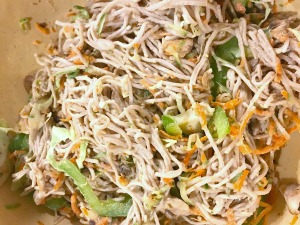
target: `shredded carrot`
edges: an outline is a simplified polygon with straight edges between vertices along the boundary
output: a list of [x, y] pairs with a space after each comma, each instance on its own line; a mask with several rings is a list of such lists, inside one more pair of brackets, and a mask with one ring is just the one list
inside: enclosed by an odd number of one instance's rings
[[277, 5], [278, 4], [274, 3], [272, 10], [273, 13], [277, 13], [278, 11]]
[[285, 130], [290, 134], [294, 132], [298, 129], [298, 126], [296, 125], [291, 127], [290, 127]]
[[201, 152], [201, 163], [203, 164], [207, 163], [207, 158], [204, 152]]
[[163, 178], [163, 181], [170, 186], [173, 186], [173, 179], [171, 178]]
[[275, 134], [273, 137], [273, 140], [272, 145], [266, 146], [260, 149], [258, 149], [254, 150], [254, 154], [260, 155], [263, 154], [269, 153], [270, 151], [274, 151], [278, 150], [286, 144], [287, 140], [284, 136]]
[[125, 186], [128, 185], [129, 182], [124, 176], [120, 176], [119, 179], [119, 183], [120, 181], [121, 185]]
[[242, 174], [236, 182], [234, 182], [233, 187], [234, 185], [234, 189], [237, 189], [235, 190], [240, 191], [243, 185], [243, 184], [247, 177], [249, 173], [249, 170], [244, 170], [242, 173]]
[[140, 45], [139, 43], [135, 43], [134, 45], [133, 43], [133, 47], [136, 49], [139, 49]]
[[79, 217], [80, 217], [81, 212], [77, 205], [77, 194], [75, 193], [73, 193], [71, 197], [71, 206], [72, 210], [78, 218]]
[[186, 153], [185, 156], [184, 160], [183, 161], [183, 162], [186, 167], [190, 161], [191, 157], [195, 152], [197, 149], [197, 148], [196, 144], [194, 144], [191, 150]]
[[255, 109], [254, 113], [257, 115], [262, 116], [270, 116], [272, 113], [266, 110]]
[[253, 225], [257, 225], [268, 213], [272, 210], [272, 208], [269, 204], [262, 202], [260, 202], [259, 205], [263, 207], [264, 207], [266, 208], [262, 211], [260, 213], [257, 217], [253, 219], [253, 221], [249, 224]]
[[283, 70], [281, 62], [279, 58], [277, 56], [276, 61], [276, 68], [275, 73], [276, 71], [276, 76], [274, 80], [276, 81], [274, 82], [280, 83], [282, 79], [282, 72]]
[[202, 127], [206, 127], [207, 123], [206, 116], [204, 109], [199, 103], [196, 103], [196, 105], [195, 110], [198, 115], [200, 118], [200, 122]]
[[188, 61], [195, 63], [199, 62], [198, 61], [198, 58], [196, 57], [192, 57], [194, 58], [189, 58]]
[[295, 225], [298, 220], [298, 215], [294, 215], [294, 216], [290, 224], [291, 225]]
[[282, 90], [281, 93], [284, 98], [287, 99], [289, 98], [289, 95], [287, 91], [286, 90]]
[[230, 127], [230, 136], [235, 137], [239, 135], [240, 130], [240, 126], [237, 124], [232, 124]]
[[271, 137], [275, 134], [276, 130], [276, 125], [273, 119], [270, 119], [269, 124], [268, 131], [268, 135]]
[[201, 168], [197, 170], [193, 170], [194, 174], [189, 177], [190, 180], [196, 177], [198, 177], [202, 176], [206, 173], [206, 169], [203, 169]]
[[71, 158], [70, 161], [74, 164], [76, 165], [76, 158]]
[[60, 119], [61, 122], [68, 122], [72, 120], [72, 119], [69, 115], [68, 117], [64, 119]]
[[201, 140], [199, 141], [204, 142], [208, 139], [207, 136], [204, 136], [199, 139]]
[[35, 23], [35, 26], [37, 30], [43, 34], [48, 35], [50, 32], [46, 25], [45, 25], [42, 23]]
[[82, 142], [77, 142], [73, 144], [70, 151], [73, 152], [75, 152], [79, 150], [81, 143]]
[[37, 224], [40, 225], [44, 225], [44, 223], [40, 221], [37, 221]]
[[225, 110], [229, 110], [233, 109], [237, 106], [242, 102], [242, 100], [238, 98], [234, 99], [233, 99], [227, 102], [223, 105], [223, 109]]
[[299, 131], [300, 131], [300, 119], [297, 114], [290, 110], [291, 109], [286, 109], [285, 112], [285, 114], [292, 118], [294, 122], [295, 122], [297, 126]]
[[246, 117], [242, 122], [241, 127], [240, 125], [240, 130], [239, 134], [242, 135], [249, 121], [254, 113], [253, 109], [252, 111], [250, 111]]
[[233, 211], [231, 208], [229, 208], [226, 213], [228, 223], [226, 224], [229, 225], [236, 225], [235, 218]]
[[252, 153], [252, 149], [250, 148], [248, 144], [242, 144], [238, 146], [239, 151], [244, 155]]
[[89, 214], [88, 210], [84, 207], [83, 206], [82, 211], [85, 216], [88, 216]]
[[53, 189], [56, 191], [59, 190], [59, 189], [62, 185], [65, 177], [64, 174], [65, 173], [60, 173], [58, 177], [57, 181]]

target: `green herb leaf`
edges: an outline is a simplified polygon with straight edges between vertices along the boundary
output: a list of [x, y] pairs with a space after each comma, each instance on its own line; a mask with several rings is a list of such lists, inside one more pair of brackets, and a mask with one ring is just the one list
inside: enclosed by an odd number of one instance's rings
[[23, 17], [25, 18], [21, 18], [19, 21], [19, 24], [21, 28], [23, 31], [27, 31], [31, 29], [31, 25], [30, 23], [32, 19], [31, 17]]
[[90, 17], [89, 13], [88, 12], [85, 7], [79, 6], [80, 5], [75, 5], [74, 8], [79, 11], [78, 12], [75, 16], [73, 16], [71, 20], [74, 21], [77, 19], [89, 19]]
[[106, 20], [107, 14], [103, 14], [101, 18], [100, 18], [98, 30], [98, 35], [100, 36], [102, 32], [104, 25], [104, 24]]
[[12, 152], [16, 150], [23, 150], [28, 151], [29, 149], [29, 135], [27, 134], [22, 133], [18, 133], [11, 141], [9, 147], [9, 151]]
[[20, 207], [22, 205], [19, 203], [15, 203], [11, 204], [5, 205], [5, 208], [9, 210], [15, 209]]
[[52, 198], [47, 200], [45, 204], [46, 207], [52, 210], [57, 210], [65, 206], [65, 204], [66, 206], [68, 202], [62, 197], [60, 198]]

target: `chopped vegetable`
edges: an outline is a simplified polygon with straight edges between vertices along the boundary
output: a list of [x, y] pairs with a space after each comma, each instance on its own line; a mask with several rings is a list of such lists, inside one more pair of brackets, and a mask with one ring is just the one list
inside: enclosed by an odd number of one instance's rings
[[167, 133], [173, 136], [180, 135], [182, 134], [182, 131], [176, 121], [173, 117], [167, 115], [163, 115], [162, 118], [162, 120], [163, 126]]
[[168, 190], [168, 186], [166, 185], [160, 189], [160, 190], [152, 192], [151, 195], [147, 196], [146, 195], [143, 199], [144, 205], [145, 203], [145, 208], [150, 211], [152, 208], [157, 206], [163, 198], [164, 197], [164, 193]]
[[99, 23], [98, 32], [97, 30], [99, 37], [101, 35], [104, 25], [104, 24], [106, 20], [107, 14], [103, 14], [100, 19]]
[[230, 131], [230, 127], [228, 118], [225, 111], [220, 107], [216, 107], [214, 114], [212, 118], [213, 124], [215, 125], [217, 132], [218, 138], [224, 138]]
[[21, 28], [23, 31], [27, 31], [31, 29], [31, 25], [30, 23], [32, 19], [31, 17], [23, 17], [25, 18], [21, 18], [19, 21], [19, 24]]
[[27, 134], [22, 133], [18, 133], [11, 141], [9, 147], [9, 151], [12, 152], [16, 150], [24, 150], [28, 151], [29, 149], [29, 135]]
[[5, 208], [9, 210], [18, 208], [22, 205], [19, 203], [13, 203], [15, 204], [11, 204], [5, 205]]
[[[173, 133], [178, 135], [182, 133], [186, 135], [189, 135], [194, 133], [198, 133], [202, 130], [200, 121], [205, 122], [201, 116], [205, 116], [205, 120], [213, 115], [214, 111], [213, 107], [212, 109], [208, 104], [201, 102], [203, 103], [197, 103], [193, 105], [190, 109], [185, 112], [175, 116], [163, 116], [165, 121], [163, 121], [164, 128], [166, 129], [166, 126], [168, 126], [168, 130], [167, 129], [166, 132], [171, 135], [172, 132]], [[198, 111], [199, 107], [201, 107], [201, 112]], [[169, 130], [171, 133], [167, 132]]]
[[88, 141], [82, 141], [80, 145], [79, 154], [79, 156], [77, 160], [76, 158], [76, 162], [77, 164], [79, 169], [82, 169], [83, 167], [83, 163], [86, 157], [88, 144]]
[[54, 150], [56, 145], [63, 141], [65, 141], [70, 138], [70, 133], [66, 128], [54, 127], [52, 129], [52, 138], [50, 144], [50, 148], [46, 158], [51, 165], [57, 170], [61, 172], [64, 172], [67, 176], [71, 177], [83, 196], [85, 200], [96, 213], [101, 216], [116, 217], [122, 217], [126, 216], [132, 204], [132, 200], [129, 196], [125, 196], [124, 201], [115, 201], [110, 199], [108, 200], [99, 200], [95, 194], [91, 186], [88, 182], [86, 178], [79, 170], [71, 161], [67, 159], [63, 159], [57, 162], [54, 156]]
[[53, 198], [49, 199], [45, 202], [45, 206], [50, 209], [55, 211], [58, 210], [67, 205], [68, 202], [64, 199], [66, 198], [61, 197], [59, 198]]
[[214, 98], [215, 99], [218, 94], [222, 93], [222, 90], [219, 90], [223, 87], [221, 86], [226, 86], [226, 82], [227, 78], [226, 76], [228, 71], [228, 68], [224, 67], [222, 67], [220, 71], [218, 69], [216, 60], [213, 57], [210, 62], [210, 66], [212, 69], [214, 75], [213, 80], [213, 85], [211, 89], [211, 93]]
[[47, 110], [48, 110], [52, 103], [53, 99], [52, 95], [50, 98], [44, 98], [40, 99], [34, 104], [33, 105], [32, 109], [28, 117], [28, 122], [30, 129], [35, 130], [37, 130], [41, 128], [44, 124], [45, 119]]
[[176, 25], [172, 25], [174, 24], [167, 26], [166, 30], [168, 30], [166, 31], [176, 36], [182, 37], [186, 37], [188, 33], [189, 32], [183, 29], [180, 26]]
[[76, 5], [73, 7], [77, 10], [78, 10], [77, 14], [70, 19], [73, 21], [74, 21], [78, 19], [83, 19], [85, 20], [90, 18], [90, 16], [88, 12], [85, 7], [79, 6], [80, 5]]
[[187, 182], [186, 178], [180, 178], [179, 182], [177, 184], [180, 191], [180, 195], [183, 200], [189, 205], [194, 205], [194, 204], [188, 196], [186, 192], [187, 186]]
[[[240, 50], [238, 45], [238, 41], [236, 37], [233, 37], [228, 41], [221, 45], [220, 45], [216, 48], [215, 55], [220, 58], [231, 63], [233, 63], [238, 59], [241, 57]], [[219, 88], [226, 87], [226, 83], [227, 77], [226, 77], [228, 70], [228, 68], [224, 67], [223, 66], [219, 72], [218, 68], [217, 63], [215, 59], [211, 58], [210, 62], [212, 70], [214, 75], [213, 80], [214, 85], [211, 89], [212, 95], [215, 99], [218, 94], [222, 93], [222, 90]]]

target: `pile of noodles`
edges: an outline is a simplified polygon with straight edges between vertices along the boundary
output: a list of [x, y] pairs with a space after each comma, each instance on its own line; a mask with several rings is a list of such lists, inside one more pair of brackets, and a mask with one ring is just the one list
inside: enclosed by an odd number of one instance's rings
[[[29, 135], [30, 150], [22, 158], [25, 164], [12, 175], [15, 182], [25, 177], [29, 182], [23, 194], [34, 192], [33, 198], [36, 204], [44, 204], [47, 199], [62, 197], [72, 204], [57, 210], [59, 214], [69, 217], [76, 215], [84, 225], [103, 221], [104, 217], [98, 216], [86, 201], [72, 178], [56, 170], [46, 158], [51, 143], [53, 127], [66, 128], [72, 137], [55, 145], [54, 156], [57, 161], [68, 159], [76, 165], [81, 154], [79, 146], [83, 141], [87, 143], [86, 154], [80, 170], [100, 200], [113, 199], [119, 202], [126, 194], [132, 198], [132, 205], [126, 217], [117, 218], [105, 217], [105, 223], [118, 224], [243, 224], [261, 206], [267, 211], [271, 208], [261, 198], [269, 193], [276, 178], [274, 174], [274, 155], [290, 138], [290, 133], [299, 128], [300, 68], [300, 50], [297, 37], [298, 28], [288, 30], [288, 26], [277, 24], [270, 26], [268, 20], [273, 0], [262, 0], [255, 3], [257, 8], [264, 12], [265, 18], [258, 24], [252, 23], [236, 11], [233, 1], [197, 0], [123, 0], [101, 1], [91, 0], [83, 12], [88, 12], [88, 17], [79, 17], [71, 22], [55, 22], [60, 27], [57, 45], [52, 48], [51, 54], [37, 56], [37, 61], [43, 67], [35, 75], [29, 103], [21, 111], [20, 129]], [[162, 125], [162, 115], [177, 115], [186, 113], [191, 108], [195, 109], [202, 131], [183, 135], [169, 135]], [[216, 137], [208, 125], [217, 106], [223, 108], [230, 125], [230, 132], [222, 138]], [[237, 38], [240, 57], [234, 64], [219, 57], [215, 52], [217, 47], [229, 41], [233, 37]], [[227, 68], [226, 85], [218, 95], [213, 98], [211, 91], [214, 84], [211, 63], [212, 58], [216, 61], [218, 69]], [[179, 39], [184, 41], [182, 52], [176, 52]], [[281, 25], [281, 37], [273, 31]]]

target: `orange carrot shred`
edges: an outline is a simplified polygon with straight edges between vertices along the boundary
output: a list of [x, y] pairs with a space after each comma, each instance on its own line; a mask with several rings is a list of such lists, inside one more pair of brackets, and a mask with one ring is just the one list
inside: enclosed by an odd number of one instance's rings
[[229, 225], [236, 225], [235, 218], [233, 211], [231, 208], [229, 208], [226, 213], [228, 223], [226, 224]]
[[44, 223], [40, 221], [37, 221], [37, 224], [40, 225], [44, 225]]
[[243, 185], [243, 184], [247, 177], [249, 173], [249, 170], [244, 170], [242, 173], [242, 174], [236, 182], [234, 182], [233, 187], [234, 185], [234, 189], [237, 189], [235, 190], [240, 191]]
[[71, 206], [72, 210], [75, 214], [78, 218], [79, 217], [81, 213], [81, 212], [77, 205], [77, 195], [75, 192], [73, 195], [72, 193], [71, 200]]
[[276, 61], [276, 68], [275, 72], [276, 72], [275, 82], [280, 83], [282, 78], [282, 70], [283, 70], [281, 62], [279, 58], [277, 56]]
[[58, 177], [58, 179], [53, 189], [56, 191], [59, 190], [59, 189], [62, 185], [65, 177], [64, 174], [65, 173], [60, 173]]
[[196, 103], [196, 105], [195, 110], [198, 115], [200, 118], [200, 122], [202, 127], [205, 127], [207, 124], [206, 115], [203, 107], [198, 103]]
[[266, 146], [260, 149], [258, 149], [254, 150], [254, 154], [260, 155], [263, 154], [269, 153], [270, 151], [274, 151], [278, 150], [286, 144], [287, 140], [284, 136], [275, 134], [273, 137], [273, 141], [272, 145]]
[[240, 135], [242, 135], [249, 121], [254, 113], [253, 109], [252, 111], [250, 111], [246, 117], [242, 122], [241, 126], [240, 127], [240, 133], [239, 131]]
[[197, 148], [196, 144], [194, 144], [191, 150], [187, 152], [183, 161], [184, 165], [187, 166], [190, 161], [191, 157], [195, 152], [197, 149]]
[[203, 164], [207, 163], [207, 158], [204, 152], [201, 152], [201, 163]]
[[38, 31], [45, 35], [48, 35], [50, 32], [48, 28], [44, 24], [40, 23], [35, 23], [35, 26]]
[[263, 207], [264, 207], [266, 208], [262, 210], [264, 211], [261, 211], [259, 215], [255, 218], [253, 220], [250, 224], [252, 225], [256, 225], [269, 213], [272, 209], [272, 208], [269, 204], [262, 202], [260, 202], [259, 205]]
[[289, 97], [289, 95], [287, 91], [286, 90], [282, 90], [281, 93], [282, 96], [286, 99], [290, 98]]
[[294, 215], [294, 216], [290, 224], [291, 225], [295, 225], [298, 220], [298, 215]]
[[163, 178], [163, 181], [170, 186], [173, 186], [173, 179], [171, 178]]
[[240, 145], [239, 144], [238, 148], [240, 152], [244, 155], [252, 153], [252, 149], [248, 146], [250, 145], [244, 144]]
[[223, 105], [223, 109], [226, 110], [234, 109], [235, 107], [239, 105], [242, 101], [241, 99], [237, 98], [235, 99], [233, 99], [227, 102]]

